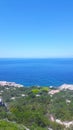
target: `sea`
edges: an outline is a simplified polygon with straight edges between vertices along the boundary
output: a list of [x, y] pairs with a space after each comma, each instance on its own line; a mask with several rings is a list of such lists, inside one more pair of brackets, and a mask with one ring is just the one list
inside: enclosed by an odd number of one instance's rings
[[42, 59], [44, 58], [40, 59], [32, 59], [16, 58], [1, 58], [0, 61], [0, 81], [17, 82], [15, 83], [21, 84], [27, 87], [30, 86], [30, 87], [33, 86], [55, 86], [57, 87], [65, 83], [68, 84], [73, 84], [73, 58], [52, 58]]

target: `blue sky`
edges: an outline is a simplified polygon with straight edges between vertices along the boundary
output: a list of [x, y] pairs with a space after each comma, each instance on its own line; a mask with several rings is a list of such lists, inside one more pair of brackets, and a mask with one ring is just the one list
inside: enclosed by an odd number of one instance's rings
[[29, 58], [40, 58], [59, 57], [73, 57], [73, 0], [1, 0], [0, 3], [0, 57], [10, 57]]

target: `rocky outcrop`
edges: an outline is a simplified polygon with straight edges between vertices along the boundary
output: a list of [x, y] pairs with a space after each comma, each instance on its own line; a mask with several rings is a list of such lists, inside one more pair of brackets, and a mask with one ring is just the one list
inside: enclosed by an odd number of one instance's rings
[[0, 82], [0, 86], [10, 86], [19, 87], [23, 87], [23, 85], [19, 84], [17, 84], [14, 82], [0, 81]]
[[70, 90], [73, 90], [73, 85], [71, 84], [64, 84], [60, 86], [59, 89], [60, 90], [68, 90], [66, 89]]

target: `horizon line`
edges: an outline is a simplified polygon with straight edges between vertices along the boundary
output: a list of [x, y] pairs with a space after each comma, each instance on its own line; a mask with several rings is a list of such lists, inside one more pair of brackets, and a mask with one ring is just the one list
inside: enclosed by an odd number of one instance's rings
[[0, 57], [0, 59], [72, 59], [73, 57]]

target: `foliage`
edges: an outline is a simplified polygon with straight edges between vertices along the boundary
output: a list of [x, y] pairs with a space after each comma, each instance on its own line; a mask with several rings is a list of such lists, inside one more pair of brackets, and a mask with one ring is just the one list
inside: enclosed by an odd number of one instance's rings
[[[52, 90], [47, 87], [37, 87], [35, 86], [27, 88], [25, 87], [19, 88], [15, 88], [12, 86], [9, 87], [7, 86], [4, 87], [0, 87], [1, 95], [4, 105], [0, 105], [0, 119], [4, 121], [4, 119], [6, 119], [11, 122], [4, 122], [7, 123], [16, 122], [15, 125], [13, 123], [13, 128], [8, 127], [8, 129], [4, 129], [5, 130], [18, 130], [16, 129], [20, 130], [20, 128], [18, 126], [24, 125], [25, 126], [31, 130], [48, 130], [46, 129], [51, 128], [54, 130], [64, 130], [64, 126], [50, 120], [51, 113], [54, 118], [55, 119], [59, 119], [62, 121], [69, 121], [73, 120], [73, 91], [68, 91], [70, 90], [64, 91], [62, 91], [56, 94], [55, 94], [51, 97], [49, 93], [48, 92], [48, 91]], [[0, 124], [0, 130], [2, 129], [3, 130], [2, 126]], [[69, 100], [70, 102], [71, 103], [67, 103], [66, 100]], [[6, 128], [8, 126], [4, 127]], [[38, 95], [40, 96], [35, 96]]]
[[22, 126], [15, 123], [10, 122], [2, 120], [0, 120], [0, 130], [24, 130], [26, 129], [22, 127]]

